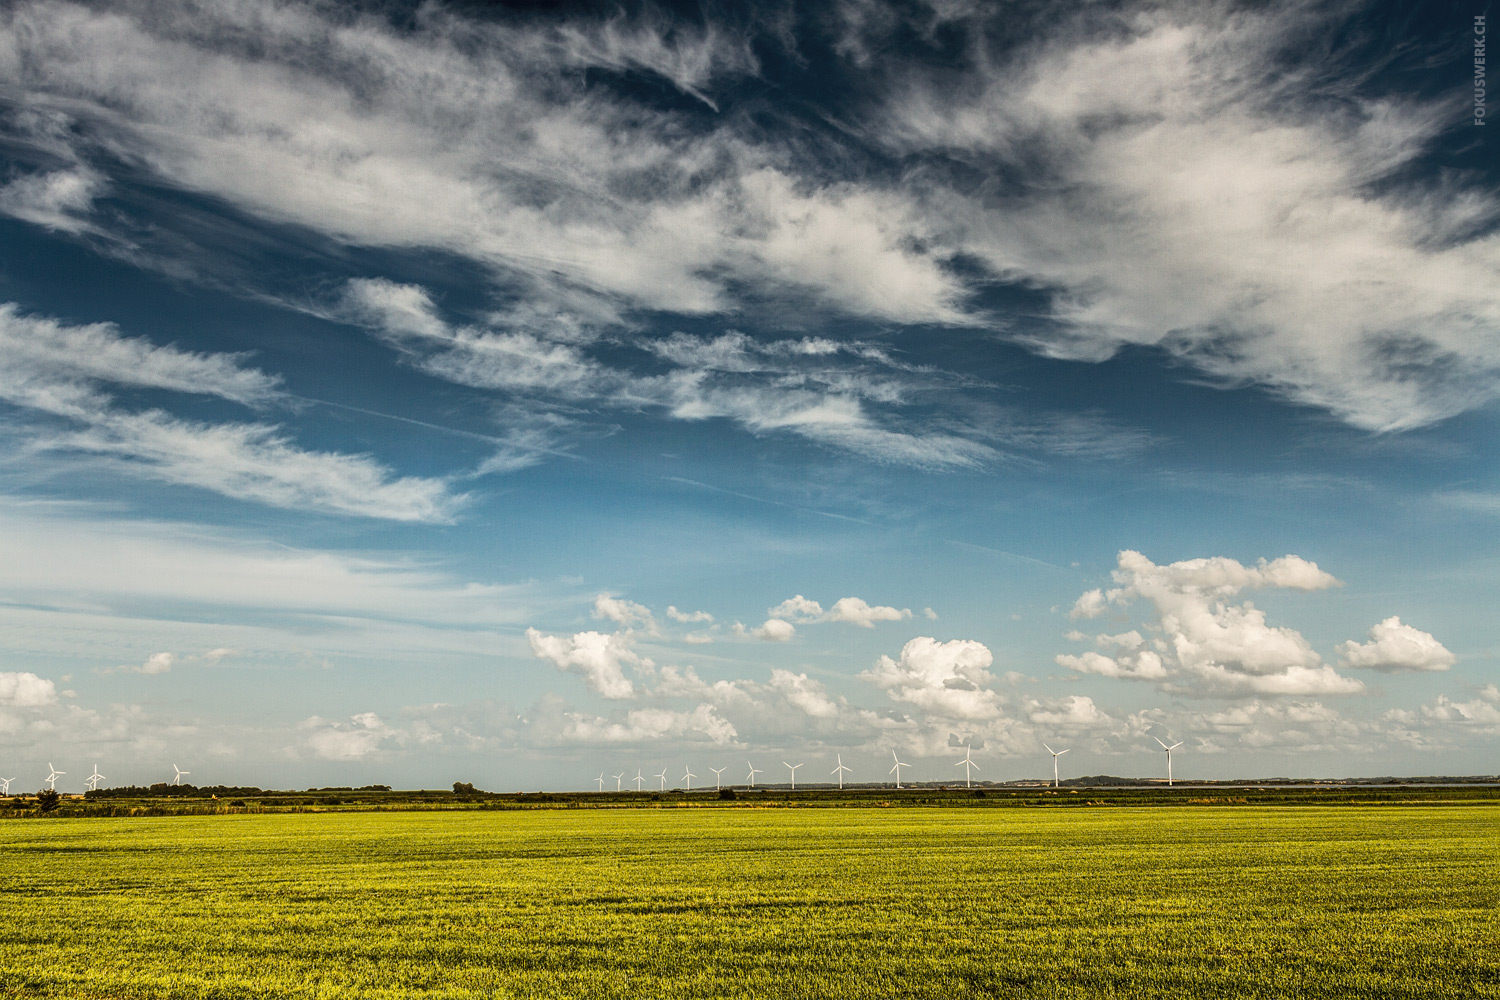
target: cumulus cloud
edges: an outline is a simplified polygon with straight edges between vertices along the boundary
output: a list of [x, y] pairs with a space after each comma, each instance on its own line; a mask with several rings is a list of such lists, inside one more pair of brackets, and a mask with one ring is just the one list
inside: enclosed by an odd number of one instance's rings
[[773, 617], [767, 619], [762, 625], [754, 628], [747, 628], [743, 623], [735, 622], [732, 628], [734, 634], [740, 636], [749, 636], [763, 641], [774, 642], [787, 642], [795, 636], [796, 630], [792, 624], [782, 619]]
[[1431, 634], [1402, 623], [1398, 616], [1392, 616], [1372, 627], [1369, 633], [1369, 641], [1362, 644], [1350, 639], [1338, 647], [1341, 665], [1387, 672], [1416, 671], [1443, 671], [1452, 666], [1456, 658]]
[[1476, 698], [1465, 701], [1456, 701], [1440, 694], [1434, 703], [1422, 707], [1421, 713], [1424, 718], [1435, 721], [1492, 727], [1500, 727], [1500, 687], [1490, 683], [1480, 690]]
[[676, 622], [689, 624], [696, 623], [710, 623], [714, 622], [714, 616], [708, 612], [702, 610], [690, 612], [680, 611], [677, 607], [669, 605], [667, 609], [667, 616]]
[[658, 634], [658, 627], [650, 609], [641, 604], [603, 594], [599, 594], [595, 600], [594, 611], [595, 617], [611, 620], [628, 629], [639, 629], [651, 635]]
[[0, 705], [21, 708], [40, 707], [57, 703], [57, 692], [54, 682], [30, 672], [0, 672]]
[[1095, 617], [1112, 607], [1123, 611], [1139, 598], [1149, 602], [1154, 612], [1149, 641], [1139, 630], [1094, 636], [1095, 643], [1109, 651], [1058, 655], [1055, 662], [1077, 672], [1116, 678], [1150, 681], [1182, 693], [1237, 695], [1273, 694], [1298, 695], [1354, 693], [1363, 689], [1363, 682], [1342, 676], [1326, 663], [1297, 630], [1268, 624], [1265, 614], [1249, 602], [1231, 603], [1227, 600], [1247, 589], [1274, 588], [1311, 591], [1337, 586], [1340, 582], [1313, 563], [1292, 554], [1249, 567], [1226, 557], [1187, 560], [1159, 567], [1137, 551], [1121, 551], [1113, 577], [1117, 587], [1086, 591], [1074, 606], [1073, 617]]
[[993, 719], [1001, 714], [1002, 698], [987, 686], [994, 681], [989, 669], [993, 662], [992, 654], [986, 646], [974, 640], [954, 640], [942, 642], [930, 637], [916, 637], [905, 644], [898, 658], [881, 655], [874, 668], [859, 674], [860, 678], [885, 691], [892, 700], [910, 704], [942, 717], [960, 719]]
[[702, 704], [689, 711], [677, 711], [665, 708], [647, 707], [630, 710], [622, 720], [613, 720], [576, 713], [565, 713], [566, 723], [561, 733], [562, 739], [570, 743], [597, 744], [620, 744], [647, 743], [669, 738], [705, 741], [719, 745], [732, 744], [737, 734], [735, 727], [721, 716], [712, 705]]
[[838, 600], [826, 612], [819, 602], [798, 594], [767, 611], [771, 617], [803, 624], [809, 623], [842, 622], [873, 629], [875, 622], [907, 620], [913, 616], [909, 609], [898, 609], [888, 606], [873, 606], [860, 597], [845, 597]]
[[795, 673], [782, 669], [773, 669], [769, 687], [793, 707], [812, 718], [832, 718], [838, 714], [839, 707], [829, 696], [824, 686], [819, 682], [809, 679], [805, 673]]
[[635, 693], [634, 685], [624, 672], [624, 666], [643, 663], [643, 659], [630, 648], [630, 637], [623, 635], [586, 631], [567, 637], [546, 635], [533, 628], [528, 628], [525, 633], [535, 658], [552, 662], [559, 670], [583, 675], [588, 687], [606, 699], [631, 699]]
[[309, 732], [305, 743], [316, 755], [327, 760], [348, 761], [364, 759], [384, 749], [412, 742], [435, 742], [441, 739], [439, 735], [426, 728], [410, 733], [387, 724], [375, 712], [355, 714], [346, 722], [325, 720], [316, 716], [308, 718], [301, 727]]
[[1110, 716], [1098, 708], [1091, 698], [1079, 694], [1053, 700], [1035, 700], [1029, 703], [1027, 709], [1027, 718], [1036, 725], [1063, 728], [1086, 727], [1104, 725], [1113, 722]]

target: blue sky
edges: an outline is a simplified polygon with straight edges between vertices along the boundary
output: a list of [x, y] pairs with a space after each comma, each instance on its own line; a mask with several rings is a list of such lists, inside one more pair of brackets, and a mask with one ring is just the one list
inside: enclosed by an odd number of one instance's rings
[[32, 789], [52, 762], [80, 779], [96, 761], [112, 784], [162, 781], [178, 763], [204, 784], [591, 787], [596, 774], [795, 763], [882, 779], [894, 750], [918, 780], [950, 780], [967, 743], [989, 779], [1043, 776], [1059, 742], [1074, 774], [1157, 775], [1156, 737], [1181, 742], [1178, 777], [1492, 773], [1500, 723], [1496, 638], [1500, 296], [1495, 143], [1473, 114], [1474, 5], [1079, 5], [912, 3], [626, 7], [172, 2], [88, 4], [35, 0], [0, 13], [0, 769]]

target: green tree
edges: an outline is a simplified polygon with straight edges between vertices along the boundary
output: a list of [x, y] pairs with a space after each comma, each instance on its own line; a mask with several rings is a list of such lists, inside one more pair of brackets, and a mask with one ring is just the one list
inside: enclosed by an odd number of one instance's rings
[[37, 804], [39, 811], [45, 813], [50, 812], [58, 808], [60, 804], [60, 794], [54, 789], [49, 788], [39, 791], [37, 795]]

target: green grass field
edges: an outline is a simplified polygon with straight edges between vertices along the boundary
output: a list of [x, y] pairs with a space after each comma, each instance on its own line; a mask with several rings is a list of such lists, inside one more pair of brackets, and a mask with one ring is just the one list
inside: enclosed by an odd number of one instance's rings
[[0, 829], [0, 995], [88, 997], [1175, 997], [1500, 997], [1500, 805], [1142, 808], [1138, 809], [667, 809], [284, 814], [6, 822]]

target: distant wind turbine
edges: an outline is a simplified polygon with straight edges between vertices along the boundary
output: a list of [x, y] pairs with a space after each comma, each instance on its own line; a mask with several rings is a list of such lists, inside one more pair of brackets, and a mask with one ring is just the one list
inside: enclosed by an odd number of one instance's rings
[[900, 762], [894, 750], [893, 751], [894, 766], [889, 773], [895, 772], [895, 785], [896, 789], [900, 789], [900, 768], [904, 766], [911, 766], [904, 762]]
[[755, 775], [762, 772], [753, 767], [753, 762], [748, 762], [750, 769], [747, 779], [749, 787], [752, 789], [754, 788], [754, 781]]
[[663, 771], [653, 776], [658, 777], [660, 782], [660, 790], [665, 791], [667, 774], [665, 768]]
[[1058, 763], [1057, 758], [1070, 751], [1071, 748], [1065, 749], [1061, 751], [1053, 751], [1048, 745], [1044, 743], [1044, 748], [1053, 756], [1054, 762], [1054, 788], [1060, 787], [1058, 772]]
[[728, 768], [713, 768], [709, 768], [716, 774], [716, 791], [721, 790], [721, 773]]
[[8, 796], [10, 783], [16, 779], [14, 778], [5, 778], [0, 780], [0, 795]]
[[57, 770], [54, 765], [49, 762], [49, 775], [47, 779], [49, 789], [55, 790], [55, 782], [57, 778], [66, 774], [66, 772]]
[[798, 767], [803, 766], [802, 761], [797, 765], [792, 765], [784, 761], [784, 765], [788, 767], [791, 771], [791, 790], [795, 791], [795, 772]]
[[837, 755], [838, 762], [836, 767], [831, 773], [837, 775], [838, 779], [838, 786], [841, 791], [843, 787], [843, 775], [846, 771], [852, 773], [852, 769], [842, 765], [841, 754]]
[[1173, 784], [1171, 760], [1171, 754], [1173, 750], [1183, 745], [1182, 740], [1170, 746], [1169, 746], [1159, 739], [1153, 736], [1165, 751], [1167, 756], [1168, 783], [1170, 787]]
[[972, 761], [971, 754], [971, 745], [966, 745], [966, 751], [965, 758], [955, 763], [955, 766], [961, 766], [965, 767], [965, 772], [966, 788], [971, 787], [970, 774], [970, 768], [979, 769], [977, 762]]
[[105, 780], [105, 776], [99, 773], [96, 763], [92, 774], [84, 780], [89, 786], [90, 791], [96, 790], [99, 782]]
[[605, 773], [601, 772], [597, 779], [598, 785], [598, 791], [602, 793], [603, 785], [604, 774]]
[[690, 770], [690, 765], [685, 767], [685, 776], [684, 774], [685, 788], [687, 791], [691, 791], [691, 780], [696, 777]]
[[617, 792], [621, 791], [621, 784], [625, 773], [621, 771], [621, 773], [614, 776], [616, 778], [617, 786]]
[[179, 785], [183, 776], [191, 774], [191, 772], [182, 770], [174, 764], [173, 766], [176, 773], [173, 783], [175, 785]]
[[644, 779], [639, 768], [636, 778], [634, 780], [637, 786], [636, 791], [639, 792], [643, 789], [641, 787]]

